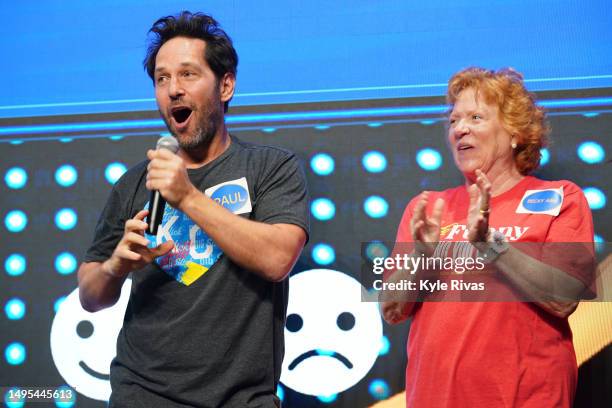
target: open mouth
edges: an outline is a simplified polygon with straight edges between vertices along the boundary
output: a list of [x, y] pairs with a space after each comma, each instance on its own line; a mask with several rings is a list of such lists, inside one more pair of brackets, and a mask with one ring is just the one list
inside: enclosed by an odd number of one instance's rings
[[190, 108], [182, 106], [172, 108], [171, 113], [172, 116], [178, 125], [185, 123], [189, 118], [192, 112]]
[[463, 151], [471, 149], [473, 149], [473, 146], [465, 144], [461, 144], [457, 146], [457, 150], [459, 151]]
[[346, 357], [339, 353], [331, 351], [332, 352], [317, 350], [310, 350], [300, 355], [292, 361], [288, 367], [289, 371], [295, 369], [297, 365], [308, 358], [318, 356], [324, 356], [334, 358], [338, 360], [344, 364], [348, 369], [352, 369], [353, 365]]
[[110, 379], [110, 375], [102, 374], [90, 368], [84, 361], [79, 361], [79, 366], [88, 374], [98, 379], [103, 380], [109, 381]]

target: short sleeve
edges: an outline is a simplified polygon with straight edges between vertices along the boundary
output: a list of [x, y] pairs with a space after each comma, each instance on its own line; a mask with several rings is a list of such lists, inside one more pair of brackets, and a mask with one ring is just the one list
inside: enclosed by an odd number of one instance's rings
[[285, 223], [297, 225], [304, 229], [308, 238], [309, 232], [308, 195], [304, 173], [298, 160], [293, 154], [288, 154], [278, 160], [278, 161], [265, 176], [258, 186], [256, 200], [254, 208], [254, 219], [268, 224]]
[[564, 202], [561, 210], [558, 216], [552, 222], [547, 235], [546, 242], [592, 242], [594, 231], [591, 211], [586, 198], [578, 186], [572, 183], [568, 185], [564, 186]]
[[123, 235], [124, 225], [126, 220], [124, 208], [122, 208], [122, 200], [116, 184], [113, 188], [96, 226], [93, 241], [86, 253], [84, 258], [84, 262], [102, 262], [110, 258], [116, 246]]
[[592, 216], [587, 200], [579, 187], [572, 183], [568, 183], [564, 188], [564, 200], [562, 208], [559, 214], [551, 223], [546, 239], [542, 261], [558, 268], [578, 279], [594, 292], [595, 265], [594, 248], [593, 240], [594, 232]]

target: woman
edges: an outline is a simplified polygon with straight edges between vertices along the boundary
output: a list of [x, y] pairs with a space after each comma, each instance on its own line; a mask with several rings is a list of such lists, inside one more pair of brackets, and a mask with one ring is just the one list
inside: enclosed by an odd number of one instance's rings
[[[592, 242], [593, 228], [589, 207], [581, 190], [569, 181], [543, 181], [528, 175], [538, 166], [541, 148], [545, 145], [548, 131], [544, 113], [524, 86], [521, 75], [510, 68], [495, 72], [477, 68], [469, 68], [454, 75], [449, 82], [447, 97], [450, 108], [448, 119], [448, 143], [457, 167], [465, 177], [465, 185], [440, 192], [424, 192], [409, 202], [398, 229], [397, 242], [414, 242], [415, 256], [432, 256], [443, 241], [468, 241], [489, 266], [496, 269], [498, 280], [519, 298], [532, 302], [426, 302], [385, 301], [382, 310], [386, 322], [395, 323], [412, 317], [408, 346], [408, 364], [406, 372], [406, 400], [409, 407], [571, 407], [577, 380], [577, 367], [567, 318], [576, 308], [578, 299], [591, 284], [592, 271], [587, 260], [567, 266], [558, 255], [534, 259], [513, 243], [532, 242]], [[419, 279], [398, 270], [390, 279]], [[592, 244], [582, 244], [581, 253], [592, 254]]]

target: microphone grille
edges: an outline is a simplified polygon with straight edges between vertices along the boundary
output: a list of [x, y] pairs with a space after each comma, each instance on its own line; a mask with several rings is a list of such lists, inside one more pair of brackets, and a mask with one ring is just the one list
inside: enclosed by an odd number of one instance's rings
[[178, 152], [179, 146], [178, 142], [176, 138], [172, 136], [164, 136], [157, 141], [157, 145], [156, 148], [159, 149], [166, 149], [174, 153]]

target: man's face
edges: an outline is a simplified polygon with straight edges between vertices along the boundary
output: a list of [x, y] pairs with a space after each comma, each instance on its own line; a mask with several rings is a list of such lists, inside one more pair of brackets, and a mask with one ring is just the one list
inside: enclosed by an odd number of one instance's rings
[[156, 99], [160, 113], [170, 132], [178, 139], [180, 147], [184, 150], [190, 150], [210, 144], [216, 133], [223, 123], [223, 103], [220, 83], [204, 58], [206, 43], [200, 39], [181, 37], [175, 37], [162, 45], [156, 57], [156, 64], [154, 75]]

